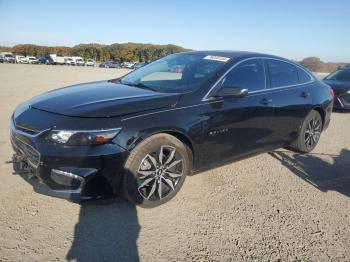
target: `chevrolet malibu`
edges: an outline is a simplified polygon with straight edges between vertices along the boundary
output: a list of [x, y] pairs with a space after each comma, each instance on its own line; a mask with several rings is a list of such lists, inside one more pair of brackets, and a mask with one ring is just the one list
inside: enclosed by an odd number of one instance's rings
[[13, 164], [15, 171], [32, 184], [36, 192], [80, 202], [85, 200], [122, 195], [134, 204], [144, 207], [155, 207], [167, 202], [179, 191], [187, 175], [210, 169], [230, 162], [282, 147], [288, 147], [298, 152], [307, 153], [314, 149], [318, 142], [322, 131], [328, 127], [333, 105], [333, 92], [331, 88], [317, 79], [303, 67], [288, 60], [274, 56], [248, 52], [201, 51], [174, 54], [151, 63], [120, 78], [71, 86], [44, 93], [18, 106], [11, 117], [11, 140], [14, 151]]

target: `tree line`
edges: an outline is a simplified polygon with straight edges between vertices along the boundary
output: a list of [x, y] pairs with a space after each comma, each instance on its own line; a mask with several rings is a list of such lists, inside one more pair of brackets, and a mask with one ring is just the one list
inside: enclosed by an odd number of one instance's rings
[[94, 43], [89, 44], [79, 44], [72, 47], [60, 46], [44, 46], [29, 44], [21, 44], [10, 47], [0, 47], [0, 52], [6, 51], [11, 52], [14, 54], [29, 56], [29, 55], [38, 57], [50, 54], [55, 54], [65, 56], [80, 56], [86, 59], [91, 58], [97, 61], [115, 60], [126, 61], [152, 61], [167, 55], [180, 52], [186, 51], [190, 50], [179, 46], [170, 44], [166, 45], [143, 44], [137, 43], [129, 43], [105, 45]]
[[332, 72], [338, 69], [339, 67], [350, 66], [350, 64], [346, 63], [341, 63], [323, 62], [320, 58], [316, 57], [308, 57], [299, 62], [302, 65], [309, 69], [310, 71], [315, 72], [326, 72], [324, 73]]
[[[129, 43], [105, 45], [94, 43], [89, 44], [79, 44], [72, 47], [60, 46], [51, 46], [53, 47], [28, 44], [21, 44], [10, 47], [0, 47], [0, 52], [7, 51], [20, 55], [28, 56], [30, 55], [39, 57], [50, 54], [55, 54], [65, 56], [80, 56], [86, 59], [91, 58], [97, 61], [115, 60], [124, 61], [152, 61], [167, 55], [180, 52], [186, 51], [190, 50], [179, 46], [170, 44], [166, 45], [141, 44], [139, 43]], [[314, 72], [330, 72], [334, 71], [339, 67], [346, 66], [348, 63], [339, 63], [323, 62], [320, 58], [314, 57], [309, 57], [297, 62]]]

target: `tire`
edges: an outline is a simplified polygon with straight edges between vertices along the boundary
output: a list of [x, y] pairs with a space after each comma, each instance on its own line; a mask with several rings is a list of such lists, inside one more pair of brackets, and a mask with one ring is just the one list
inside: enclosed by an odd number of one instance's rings
[[322, 131], [323, 123], [321, 115], [317, 111], [313, 110], [312, 110], [305, 118], [303, 123], [298, 137], [297, 140], [293, 142], [290, 146], [290, 148], [294, 151], [300, 152], [303, 153], [308, 153], [312, 151], [316, 146], [319, 140]]
[[188, 147], [178, 139], [168, 134], [156, 134], [146, 139], [134, 148], [128, 158], [124, 166], [125, 171], [122, 182], [122, 191], [125, 198], [133, 204], [146, 208], [154, 208], [167, 202], [175, 196], [182, 186], [185, 180], [186, 176], [190, 171], [190, 160]]

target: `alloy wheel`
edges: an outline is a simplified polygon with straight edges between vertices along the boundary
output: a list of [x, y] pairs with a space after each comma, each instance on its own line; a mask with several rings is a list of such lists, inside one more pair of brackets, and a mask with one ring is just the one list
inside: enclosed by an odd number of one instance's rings
[[177, 185], [183, 174], [183, 160], [180, 154], [176, 150], [176, 148], [168, 145], [162, 145], [160, 149], [155, 152], [149, 153], [143, 158], [138, 169], [137, 175], [138, 181], [138, 190], [143, 198], [152, 201], [158, 201], [162, 199], [174, 191]]
[[304, 136], [304, 141], [307, 148], [313, 148], [317, 143], [320, 137], [322, 127], [320, 119], [315, 117], [316, 118], [312, 118], [306, 128]]

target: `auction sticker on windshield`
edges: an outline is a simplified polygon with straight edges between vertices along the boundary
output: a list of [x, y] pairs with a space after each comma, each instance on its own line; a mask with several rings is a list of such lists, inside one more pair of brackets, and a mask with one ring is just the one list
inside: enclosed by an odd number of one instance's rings
[[219, 56], [215, 56], [208, 55], [207, 57], [206, 55], [203, 59], [216, 61], [225, 62], [229, 61], [230, 59], [230, 58]]

